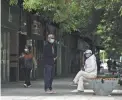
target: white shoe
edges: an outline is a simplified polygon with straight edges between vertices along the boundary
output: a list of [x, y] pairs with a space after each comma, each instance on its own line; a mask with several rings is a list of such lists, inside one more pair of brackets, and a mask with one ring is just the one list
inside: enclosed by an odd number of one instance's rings
[[45, 91], [45, 93], [50, 94], [52, 92], [49, 91]]
[[24, 87], [27, 87], [27, 84], [24, 84]]
[[45, 93], [50, 94], [55, 94], [57, 92], [53, 91], [48, 91], [50, 90], [46, 91]]
[[84, 92], [85, 91], [81, 91], [76, 89], [77, 90], [70, 91], [74, 93]]
[[52, 90], [50, 91], [53, 95], [54, 94], [57, 92]]
[[28, 87], [28, 88], [32, 86], [30, 85], [26, 87]]

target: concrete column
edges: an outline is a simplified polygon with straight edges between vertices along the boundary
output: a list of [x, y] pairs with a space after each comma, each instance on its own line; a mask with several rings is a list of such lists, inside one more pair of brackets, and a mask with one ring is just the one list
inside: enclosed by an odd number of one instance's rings
[[[33, 42], [34, 46], [33, 44], [33, 54], [35, 58], [37, 58], [36, 55], [36, 48], [37, 46], [36, 45], [37, 41], [35, 41], [35, 44], [33, 40]], [[32, 74], [32, 79], [35, 80], [36, 78], [36, 70], [34, 68]], [[34, 67], [34, 66], [33, 65], [33, 67]]]
[[64, 66], [65, 64], [64, 68], [65, 66], [64, 74], [67, 75], [68, 75], [69, 71], [69, 66], [70, 68], [69, 64], [70, 66], [70, 54], [69, 49], [70, 51], [69, 46], [70, 48], [70, 42], [71, 44], [70, 39], [71, 39], [69, 35], [66, 37], [66, 43], [67, 47], [65, 49], [65, 62]]
[[[1, 50], [2, 46], [1, 33], [1, 26], [0, 29], [0, 43], [1, 41], [0, 46], [0, 70], [1, 70], [1, 63], [2, 65], [1, 60]], [[0, 76], [1, 74], [0, 81], [2, 79], [1, 76], [2, 78], [1, 71], [0, 72]], [[1, 4], [1, 0], [0, 0], [0, 4]], [[0, 21], [1, 23], [1, 19], [0, 17]], [[1, 8], [2, 8], [2, 7], [1, 6]], [[0, 10], [1, 10], [1, 9], [0, 8]]]
[[84, 55], [82, 50], [80, 53], [80, 67], [83, 71], [84, 67], [85, 60]]
[[58, 55], [57, 62], [57, 75], [60, 76], [62, 72], [62, 62], [61, 58], [62, 60], [61, 50], [61, 46], [60, 43], [57, 47], [57, 57]]
[[61, 48], [62, 50], [61, 46], [62, 48], [61, 43], [61, 34], [60, 29], [58, 33], [59, 33], [59, 44], [57, 46], [57, 58], [58, 56], [57, 61], [57, 76], [60, 76], [62, 73], [62, 59], [61, 61], [62, 57], [62, 52]]
[[10, 70], [10, 33], [8, 31], [7, 36], [7, 67], [6, 65], [7, 69], [6, 67], [7, 72], [6, 70], [7, 74], [6, 72], [6, 78], [8, 79], [6, 79], [9, 83]]
[[17, 62], [17, 72], [16, 73], [17, 77], [17, 81], [19, 81], [19, 59], [18, 59], [19, 55], [19, 34], [16, 34], [17, 41], [16, 39], [17, 43], [16, 44], [16, 48], [17, 52], [16, 50], [17, 54], [17, 55], [16, 59], [18, 60]]
[[3, 80], [1, 81], [5, 82], [6, 80], [6, 74], [5, 76], [6, 72], [6, 67], [5, 69], [6, 65], [6, 37], [5, 39], [6, 35], [5, 37], [6, 33], [3, 33], [3, 38], [2, 36], [3, 40], [3, 67], [2, 65], [3, 69], [2, 72], [3, 70], [3, 76], [2, 74], [3, 78], [2, 76]]
[[[5, 82], [5, 65], [6, 67], [5, 63], [6, 65], [5, 56], [3, 56], [3, 67], [2, 65], [3, 69], [2, 72], [3, 70], [3, 76], [2, 74], [3, 78], [3, 82]], [[3, 51], [3, 55], [5, 55], [5, 48]]]

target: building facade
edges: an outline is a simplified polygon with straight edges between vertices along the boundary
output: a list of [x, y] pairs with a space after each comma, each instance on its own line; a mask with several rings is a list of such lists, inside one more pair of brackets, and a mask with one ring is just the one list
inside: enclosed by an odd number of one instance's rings
[[[55, 75], [58, 76], [67, 76], [73, 73], [76, 74], [80, 69], [83, 65], [84, 58], [83, 53], [85, 49], [89, 48], [95, 50], [94, 46], [99, 44], [92, 45], [97, 42], [93, 40], [97, 40], [95, 39], [93, 34], [92, 34], [100, 20], [95, 13], [92, 20], [93, 22], [92, 24], [88, 26], [88, 33], [86, 37], [81, 36], [82, 32], [78, 35], [73, 35], [68, 34], [64, 36], [60, 36], [62, 34], [57, 27], [50, 22], [46, 21], [45, 21], [38, 15], [25, 12], [21, 9], [19, 9], [23, 6], [9, 6], [9, 2], [6, 0], [1, 0], [1, 40], [1, 68], [1, 81], [3, 82], [24, 80], [23, 73], [19, 66], [19, 57], [22, 52], [24, 52], [24, 48], [28, 45], [31, 46], [31, 50], [33, 54], [37, 60], [38, 65], [37, 69], [32, 71], [31, 76], [32, 79], [39, 79], [44, 76], [43, 75], [43, 47], [45, 43], [47, 35], [51, 33], [55, 34], [57, 42], [59, 43], [56, 43], [56, 50], [58, 58], [55, 67]], [[90, 38], [88, 36], [93, 37], [92, 39], [88, 39]], [[95, 19], [99, 20], [95, 23], [94, 21], [96, 21]], [[95, 27], [91, 27], [91, 25], [93, 26]]]
[[3, 82], [15, 80], [18, 80], [17, 76], [18, 76], [18, 48], [19, 43], [18, 42], [19, 38], [19, 34], [17, 34], [17, 33], [19, 26], [19, 7], [13, 7], [15, 6], [11, 7], [9, 6], [9, 2], [6, 0], [1, 0], [1, 12], [2, 10], [1, 15], [1, 45], [2, 43], [1, 52], [1, 81]]

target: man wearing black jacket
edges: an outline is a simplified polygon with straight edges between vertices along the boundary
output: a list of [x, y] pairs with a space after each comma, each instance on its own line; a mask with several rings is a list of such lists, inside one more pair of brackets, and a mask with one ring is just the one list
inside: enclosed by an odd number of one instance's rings
[[53, 34], [49, 34], [48, 36], [48, 40], [45, 46], [44, 47], [44, 51], [43, 55], [44, 61], [43, 60], [44, 66], [44, 79], [45, 87], [44, 88], [46, 93], [54, 93], [54, 91], [52, 89], [53, 76], [54, 72], [53, 73], [54, 68], [54, 64], [56, 59], [56, 54], [54, 48], [54, 43], [55, 39]]

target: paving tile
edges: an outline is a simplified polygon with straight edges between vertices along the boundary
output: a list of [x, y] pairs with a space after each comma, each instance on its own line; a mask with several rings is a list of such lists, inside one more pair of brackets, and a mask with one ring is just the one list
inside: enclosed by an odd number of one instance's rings
[[112, 96], [94, 96], [90, 95], [92, 96], [88, 95], [71, 95], [67, 96], [26, 96], [28, 97], [22, 96], [3, 96], [2, 95], [1, 100], [122, 100], [122, 96], [118, 96], [120, 97], [116, 96], [117, 97]]
[[92, 97], [91, 96], [87, 96], [89, 95], [85, 96], [77, 95], [79, 96], [75, 95], [77, 96], [73, 95], [75, 96], [70, 96], [65, 98], [65, 100], [88, 100]]
[[114, 97], [106, 96], [102, 97], [104, 96], [95, 96], [90, 99], [88, 100], [115, 100]]
[[1, 100], [28, 100], [28, 97], [24, 96], [1, 96]]
[[35, 97], [31, 97], [27, 100], [44, 100], [48, 97], [44, 96], [39, 96]]
[[122, 100], [122, 96], [120, 97], [114, 97], [114, 100]]

